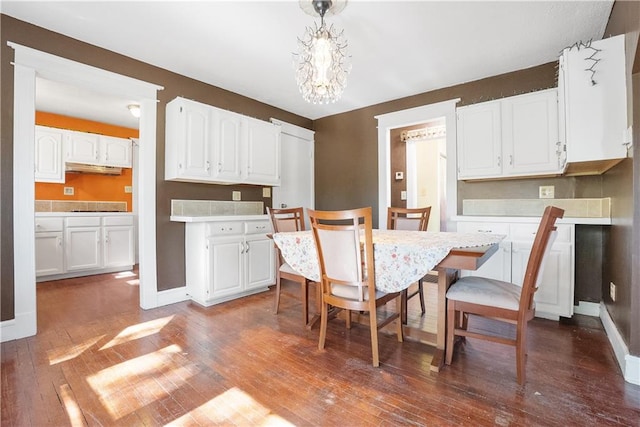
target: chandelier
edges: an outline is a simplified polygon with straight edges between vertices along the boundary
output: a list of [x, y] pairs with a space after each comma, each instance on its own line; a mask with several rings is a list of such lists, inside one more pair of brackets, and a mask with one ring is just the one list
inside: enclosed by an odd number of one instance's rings
[[350, 58], [347, 53], [347, 43], [343, 36], [343, 31], [339, 31], [332, 25], [327, 27], [324, 19], [325, 15], [334, 15], [340, 12], [346, 5], [346, 0], [300, 0], [300, 6], [305, 12], [314, 16], [319, 15], [321, 20], [319, 28], [314, 22], [314, 27], [307, 27], [304, 36], [298, 39], [298, 51], [294, 56], [294, 65], [298, 87], [304, 99], [308, 102], [315, 104], [325, 104], [336, 101], [340, 98], [347, 82], [347, 76], [351, 69]]

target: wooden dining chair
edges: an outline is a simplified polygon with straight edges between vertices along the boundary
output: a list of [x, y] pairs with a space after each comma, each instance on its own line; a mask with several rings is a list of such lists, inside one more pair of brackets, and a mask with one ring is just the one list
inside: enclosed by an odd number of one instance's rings
[[[387, 229], [400, 230], [426, 231], [427, 229], [431, 207], [417, 208], [388, 207], [387, 218]], [[422, 315], [426, 313], [423, 289], [423, 277], [417, 282], [417, 290], [411, 292], [407, 289], [402, 291], [403, 316], [402, 321], [403, 325], [407, 323], [407, 312], [408, 300], [417, 295], [419, 296]]]
[[[369, 314], [373, 366], [379, 366], [378, 338], [378, 330], [395, 320], [397, 325], [397, 337], [399, 342], [403, 342], [403, 334], [400, 316], [402, 308], [400, 292], [392, 293], [385, 293], [376, 290], [375, 282], [374, 259], [372, 236], [372, 212], [371, 207], [340, 211], [322, 211], [308, 210], [309, 217], [318, 254], [321, 275], [322, 297], [321, 320], [319, 343], [319, 349], [324, 350], [330, 306], [334, 310], [346, 310], [346, 327], [351, 328], [351, 311], [365, 312]], [[396, 311], [379, 320], [376, 309], [396, 299]]]
[[[276, 246], [278, 263], [276, 271], [276, 289], [274, 307], [274, 314], [278, 314], [281, 291], [281, 279], [291, 280], [300, 284], [303, 312], [304, 325], [309, 325], [309, 315], [308, 311], [309, 293], [309, 287], [311, 283], [315, 283], [295, 271], [283, 258], [280, 251]], [[282, 232], [301, 231], [305, 230], [304, 210], [301, 206], [294, 208], [278, 209], [266, 208], [271, 222], [274, 233]]]
[[[528, 261], [522, 287], [512, 283], [487, 278], [472, 276], [461, 278], [450, 287], [446, 295], [447, 303], [446, 364], [450, 365], [452, 361], [455, 336], [479, 338], [516, 347], [516, 360], [517, 382], [522, 385], [525, 381], [525, 360], [527, 348], [526, 334], [528, 321], [534, 317], [535, 311], [534, 295], [538, 287], [544, 266], [544, 261], [555, 239], [557, 233], [555, 225], [556, 218], [563, 218], [564, 210], [549, 205], [545, 210], [538, 228]], [[467, 322], [469, 314], [495, 319], [516, 325], [516, 338], [473, 332], [467, 329]]]

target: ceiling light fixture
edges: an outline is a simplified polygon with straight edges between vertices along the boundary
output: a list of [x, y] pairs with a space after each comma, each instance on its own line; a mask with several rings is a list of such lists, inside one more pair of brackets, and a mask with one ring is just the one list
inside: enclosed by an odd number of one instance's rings
[[141, 117], [140, 116], [140, 106], [137, 104], [131, 104], [127, 106], [127, 107], [132, 115], [137, 118]]
[[350, 58], [347, 52], [347, 43], [343, 36], [343, 31], [339, 31], [332, 25], [327, 27], [324, 20], [325, 16], [334, 15], [342, 11], [346, 5], [346, 0], [299, 0], [300, 7], [307, 13], [313, 16], [319, 15], [321, 19], [320, 28], [314, 22], [314, 27], [307, 27], [303, 38], [298, 38], [298, 53], [294, 54], [294, 63], [297, 84], [304, 100], [314, 104], [325, 104], [337, 101], [341, 96], [347, 82], [347, 76], [351, 69]]

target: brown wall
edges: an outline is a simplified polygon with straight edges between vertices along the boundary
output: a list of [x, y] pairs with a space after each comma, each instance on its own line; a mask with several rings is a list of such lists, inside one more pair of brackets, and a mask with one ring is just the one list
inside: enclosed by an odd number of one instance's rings
[[[604, 34], [609, 35], [626, 34], [626, 60], [631, 66], [634, 74], [632, 79], [630, 124], [633, 124], [633, 157], [624, 161], [603, 176], [603, 191], [612, 198], [612, 226], [605, 242], [605, 252], [607, 256], [604, 264], [603, 281], [603, 299], [612, 318], [633, 355], [640, 355], [640, 270], [638, 266], [640, 258], [640, 202], [640, 119], [640, 44], [637, 36], [640, 31], [640, 2], [616, 1]], [[617, 297], [615, 303], [609, 299], [609, 282], [614, 282], [617, 287]]]
[[13, 299], [13, 229], [12, 196], [13, 168], [12, 164], [13, 148], [13, 69], [10, 63], [13, 59], [13, 50], [6, 45], [8, 40], [65, 58], [163, 86], [164, 90], [158, 92], [159, 101], [157, 115], [157, 177], [156, 181], [157, 195], [157, 261], [158, 291], [184, 285], [184, 224], [169, 222], [171, 198], [231, 200], [232, 190], [241, 190], [243, 200], [265, 201], [265, 205], [270, 205], [272, 199], [263, 199], [260, 186], [224, 186], [170, 182], [164, 181], [164, 148], [165, 104], [176, 97], [181, 96], [264, 120], [272, 117], [310, 129], [313, 125], [310, 120], [259, 102], [129, 58], [20, 21], [5, 15], [1, 15], [0, 51], [2, 60], [0, 80], [2, 97], [0, 101], [1, 121], [0, 163], [1, 219], [0, 269], [1, 287], [0, 319], [5, 320], [14, 318]]

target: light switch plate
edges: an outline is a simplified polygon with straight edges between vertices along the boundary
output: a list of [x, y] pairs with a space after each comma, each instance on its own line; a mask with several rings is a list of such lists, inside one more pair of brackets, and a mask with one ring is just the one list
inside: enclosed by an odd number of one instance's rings
[[132, 190], [132, 186], [125, 186], [124, 188], [124, 192], [126, 193], [130, 193], [134, 192]]
[[268, 198], [271, 197], [271, 188], [269, 187], [263, 187], [263, 194], [262, 194], [264, 198]]
[[555, 195], [555, 187], [553, 186], [540, 186], [539, 189], [539, 198], [542, 199], [553, 199]]
[[63, 192], [64, 195], [74, 195], [74, 187], [64, 187]]
[[241, 192], [239, 191], [233, 191], [232, 194], [232, 200], [235, 201], [240, 201], [241, 199]]
[[407, 192], [405, 191], [401, 191], [401, 200], [407, 200]]

